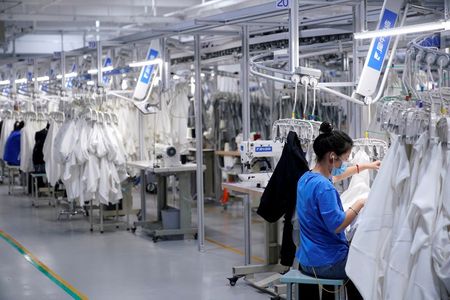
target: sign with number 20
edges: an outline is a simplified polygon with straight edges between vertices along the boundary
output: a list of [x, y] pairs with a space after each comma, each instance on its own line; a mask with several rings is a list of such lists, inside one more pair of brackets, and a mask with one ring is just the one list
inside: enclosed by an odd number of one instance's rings
[[275, 0], [276, 4], [276, 8], [282, 9], [289, 8], [289, 0]]

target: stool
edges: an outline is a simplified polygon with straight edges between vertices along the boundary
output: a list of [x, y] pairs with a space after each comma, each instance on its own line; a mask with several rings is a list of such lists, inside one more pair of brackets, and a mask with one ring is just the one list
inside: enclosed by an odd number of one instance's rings
[[[291, 270], [285, 274], [281, 277], [280, 281], [287, 284], [287, 300], [292, 300], [292, 288], [293, 284], [309, 284], [318, 285], [316, 284], [325, 285], [333, 285], [335, 288], [335, 300], [340, 299], [339, 287], [344, 285], [344, 280], [338, 279], [327, 279], [317, 278], [306, 275], [302, 273], [298, 270]], [[297, 299], [299, 299], [299, 293], [297, 293]]]
[[6, 163], [6, 167], [8, 171], [8, 194], [11, 195], [12, 193], [13, 188], [15, 185], [15, 180], [16, 176], [20, 178], [20, 166], [15, 166], [7, 164]]
[[[39, 188], [38, 179], [39, 178], [46, 179], [46, 173], [31, 173], [30, 175], [32, 179], [32, 206], [37, 206], [38, 201], [39, 197], [39, 193], [42, 189], [42, 188]], [[47, 187], [43, 189], [45, 189], [50, 197], [52, 194], [49, 184], [47, 182]], [[51, 200], [49, 200], [49, 205], [52, 205]], [[56, 207], [56, 203], [52, 206]]]

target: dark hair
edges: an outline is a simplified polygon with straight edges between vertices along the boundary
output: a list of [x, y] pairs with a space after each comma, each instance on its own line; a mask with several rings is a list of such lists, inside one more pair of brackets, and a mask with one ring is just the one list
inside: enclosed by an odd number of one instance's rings
[[331, 152], [335, 152], [339, 156], [345, 153], [350, 150], [353, 146], [353, 140], [344, 132], [338, 130], [334, 130], [332, 126], [329, 122], [323, 122], [320, 127], [320, 134], [315, 140], [313, 144], [313, 148], [319, 162], [324, 158], [326, 153]]

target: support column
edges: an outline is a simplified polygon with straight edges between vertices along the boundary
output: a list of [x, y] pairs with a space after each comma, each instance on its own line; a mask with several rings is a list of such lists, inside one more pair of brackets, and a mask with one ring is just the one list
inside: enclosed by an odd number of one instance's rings
[[194, 37], [194, 53], [195, 83], [195, 125], [196, 147], [196, 156], [197, 168], [196, 173], [197, 189], [197, 205], [198, 223], [197, 221], [198, 229], [198, 250], [203, 253], [204, 249], [204, 243], [205, 239], [204, 226], [204, 196], [203, 173], [203, 144], [202, 121], [202, 107], [203, 109], [201, 86], [201, 56], [200, 35], [196, 34]]
[[[248, 26], [243, 24], [241, 35], [242, 42], [241, 49], [242, 54], [241, 61], [241, 76], [240, 80], [241, 92], [243, 131], [243, 140], [247, 141], [249, 138], [251, 128], [250, 119], [250, 107], [249, 84], [249, 57]], [[249, 196], [245, 195], [243, 200], [244, 210], [244, 240], [245, 264], [247, 265], [251, 263], [251, 205]]]
[[102, 46], [101, 42], [98, 37], [97, 44], [97, 87], [99, 87], [103, 86], [102, 75], [103, 77], [102, 58]]
[[289, 46], [290, 68], [290, 72], [294, 72], [299, 65], [299, 0], [292, 0], [291, 3], [289, 19]]
[[61, 82], [61, 89], [64, 90], [65, 90], [66, 82], [65, 73], [66, 75], [66, 64], [64, 46], [64, 34], [65, 33], [61, 32], [61, 69], [61, 73], [62, 77]]

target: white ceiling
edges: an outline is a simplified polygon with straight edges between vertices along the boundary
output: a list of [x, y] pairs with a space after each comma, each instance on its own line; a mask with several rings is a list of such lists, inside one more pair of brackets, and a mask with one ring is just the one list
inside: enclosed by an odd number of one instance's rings
[[[10, 0], [0, 1], [0, 21], [4, 21], [5, 35], [6, 40], [3, 44], [4, 54], [37, 54], [52, 53], [61, 50], [61, 32], [64, 36], [64, 49], [69, 50], [86, 46], [87, 42], [95, 39], [98, 33], [103, 40], [129, 41], [147, 36], [152, 32], [185, 28], [183, 24], [190, 26], [188, 21], [197, 20], [192, 24], [197, 24], [209, 16], [225, 16], [224, 19], [229, 20], [241, 9], [265, 4], [271, 6], [276, 0], [114, 0], [24, 0], [20, 1]], [[300, 0], [300, 5], [306, 7], [322, 5], [322, 9], [308, 10], [301, 14], [301, 26], [307, 26], [308, 30], [302, 30], [301, 35], [305, 36], [320, 35], [320, 32], [352, 32], [352, 9], [350, 5], [327, 5], [341, 0]], [[270, 25], [252, 26], [253, 31], [270, 31], [281, 26], [287, 26], [287, 14], [280, 17], [265, 18], [254, 22], [266, 23]], [[376, 22], [383, 0], [367, 0], [372, 13], [368, 15], [369, 26]], [[414, 0], [413, 3], [432, 8], [437, 8], [442, 11], [444, 0]], [[222, 37], [227, 43], [231, 39], [239, 41], [239, 37]], [[100, 21], [99, 29], [95, 27], [96, 21]], [[231, 29], [227, 27], [220, 27], [222, 31]], [[0, 25], [0, 44], [2, 38]], [[346, 2], [358, 2], [358, 0]], [[237, 31], [236, 26], [232, 30]], [[330, 18], [336, 16], [335, 20]]]

